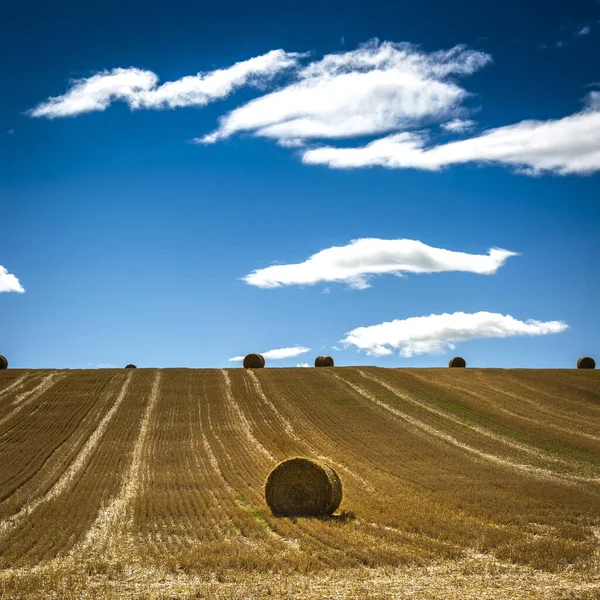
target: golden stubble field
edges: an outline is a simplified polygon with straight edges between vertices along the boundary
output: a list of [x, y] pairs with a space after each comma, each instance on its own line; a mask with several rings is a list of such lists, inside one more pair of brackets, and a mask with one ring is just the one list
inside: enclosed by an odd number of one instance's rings
[[[360, 367], [323, 369], [199, 370], [188, 369], [16, 370], [0, 371], [0, 598], [414, 598], [560, 598], [583, 599], [600, 598], [600, 374], [597, 370], [387, 369]], [[262, 491], [267, 474], [278, 462], [292, 456], [305, 456], [329, 463], [343, 480], [344, 498], [339, 512], [330, 519], [274, 518], [267, 509]]]

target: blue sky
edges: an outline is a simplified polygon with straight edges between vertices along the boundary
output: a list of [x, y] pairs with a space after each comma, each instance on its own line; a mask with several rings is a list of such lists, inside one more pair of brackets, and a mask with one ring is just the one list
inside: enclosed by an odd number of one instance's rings
[[[3, 92], [0, 107], [0, 318], [0, 351], [13, 367], [93, 367], [104, 365], [219, 367], [236, 365], [228, 360], [243, 354], [298, 347], [308, 352], [272, 352], [269, 366], [293, 366], [330, 353], [338, 365], [441, 366], [458, 353], [473, 367], [573, 367], [579, 355], [599, 356], [600, 159], [600, 2], [583, 0], [571, 2], [499, 2], [486, 7], [474, 2], [309, 2], [288, 6], [284, 3], [103, 3], [91, 7], [72, 2], [9, 7], [0, 28]], [[491, 247], [517, 253], [493, 258]]]

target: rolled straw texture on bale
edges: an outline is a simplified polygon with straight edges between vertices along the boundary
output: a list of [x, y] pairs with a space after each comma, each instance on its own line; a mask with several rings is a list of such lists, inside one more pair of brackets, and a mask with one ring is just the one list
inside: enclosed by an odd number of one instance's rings
[[334, 362], [333, 358], [329, 356], [325, 356], [323, 366], [326, 367], [332, 367], [334, 366]]
[[255, 353], [252, 353], [245, 356], [243, 363], [243, 368], [252, 368], [254, 369], [259, 368], [263, 368], [265, 364], [265, 360], [263, 356]]
[[589, 357], [586, 356], [579, 359], [578, 358], [577, 367], [579, 369], [595, 369], [595, 361], [593, 358]]
[[331, 467], [306, 458], [293, 458], [282, 462], [274, 468], [268, 476], [265, 488], [266, 501], [273, 514], [277, 516], [327, 516], [333, 514], [340, 504], [342, 499], [342, 484], [336, 473]]
[[136, 365], [132, 364], [127, 364], [125, 368], [129, 369], [132, 368], [134, 369], [137, 368]]
[[464, 358], [460, 357], [453, 357], [449, 362], [449, 367], [452, 368], [465, 368], [466, 366], [466, 362]]
[[8, 367], [8, 362], [5, 356], [1, 355], [0, 356], [0, 370], [9, 368]]
[[317, 356], [315, 360], [314, 365], [316, 367], [323, 367], [325, 358], [324, 356]]

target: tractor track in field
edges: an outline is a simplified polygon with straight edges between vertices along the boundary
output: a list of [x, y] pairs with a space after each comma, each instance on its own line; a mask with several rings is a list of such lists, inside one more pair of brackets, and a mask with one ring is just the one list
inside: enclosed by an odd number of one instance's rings
[[52, 500], [67, 490], [72, 484], [77, 476], [83, 471], [89, 460], [98, 447], [112, 419], [122, 403], [131, 382], [131, 373], [127, 378], [115, 402], [102, 419], [96, 428], [88, 438], [83, 447], [48, 492], [42, 496], [32, 500], [26, 504], [15, 514], [0, 522], [0, 537], [6, 534], [13, 529], [25, 518], [41, 505]]
[[398, 410], [379, 400], [364, 388], [347, 380], [333, 372], [331, 375], [351, 388], [361, 396], [407, 423], [422, 434], [428, 434], [470, 454], [483, 460], [517, 471], [530, 474], [536, 477], [551, 481], [574, 484], [583, 483], [589, 483], [600, 484], [600, 478], [591, 478], [555, 473], [548, 469], [515, 462], [507, 458], [481, 451], [434, 427]]

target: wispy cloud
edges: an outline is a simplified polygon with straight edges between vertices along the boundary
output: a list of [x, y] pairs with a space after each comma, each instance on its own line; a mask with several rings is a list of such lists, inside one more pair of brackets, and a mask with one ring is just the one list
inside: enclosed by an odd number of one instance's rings
[[449, 50], [427, 53], [408, 43], [394, 43], [374, 40], [352, 51], [326, 55], [321, 60], [312, 62], [298, 72], [297, 80], [284, 87], [249, 102], [221, 118], [219, 127], [215, 132], [195, 140], [200, 143], [212, 143], [240, 132], [250, 132], [254, 135], [272, 138], [284, 145], [298, 144], [300, 140], [349, 138], [355, 136], [379, 134], [407, 126], [457, 115], [462, 102], [469, 94], [451, 78], [471, 74], [492, 61], [488, 54], [457, 46]]
[[446, 131], [453, 133], [464, 133], [472, 130], [476, 123], [472, 120], [458, 119], [454, 119], [450, 121], [442, 124], [441, 127]]
[[257, 270], [242, 278], [247, 284], [263, 288], [273, 288], [292, 285], [313, 285], [320, 282], [343, 282], [356, 289], [370, 288], [369, 277], [384, 274], [400, 275], [405, 272], [416, 273], [433, 273], [447, 271], [462, 271], [485, 275], [495, 273], [514, 252], [497, 248], [490, 249], [487, 255], [471, 254], [432, 247], [416, 240], [394, 239], [363, 238], [354, 240], [344, 246], [336, 246], [325, 249], [311, 256], [303, 262], [294, 264], [280, 264]]
[[[295, 347], [279, 348], [259, 353], [266, 359], [271, 360], [280, 360], [297, 356], [310, 351], [310, 348], [299, 346], [293, 346]], [[229, 362], [239, 362], [244, 360], [244, 356], [237, 356], [229, 359]]]
[[7, 269], [0, 264], [0, 292], [11, 292], [24, 293], [25, 290], [15, 275], [8, 273]]
[[424, 316], [392, 321], [366, 327], [360, 327], [348, 332], [341, 342], [347, 346], [353, 346], [369, 355], [378, 356], [390, 355], [397, 350], [402, 357], [426, 354], [441, 354], [454, 347], [455, 343], [481, 338], [504, 338], [518, 336], [536, 336], [560, 333], [567, 329], [568, 325], [561, 321], [542, 322], [535, 320], [520, 321], [509, 315], [486, 312], [469, 313], [457, 312], [456, 313]]
[[590, 26], [588, 25], [584, 25], [578, 30], [577, 35], [581, 36], [585, 36], [590, 34], [591, 30]]
[[581, 112], [560, 119], [543, 121], [529, 120], [485, 131], [480, 135], [466, 139], [428, 147], [428, 136], [424, 133], [403, 132], [378, 139], [364, 146], [352, 148], [322, 147], [303, 152], [303, 161], [307, 164], [322, 164], [334, 168], [352, 168], [376, 166], [399, 169], [409, 168], [436, 171], [450, 165], [470, 163], [494, 163], [515, 168], [519, 172], [531, 175], [550, 173], [561, 175], [574, 174], [590, 174], [600, 170], [600, 112], [595, 92], [590, 92], [586, 98], [586, 106]]
[[134, 68], [117, 68], [98, 73], [90, 77], [72, 81], [70, 87], [66, 93], [60, 96], [50, 98], [29, 111], [29, 116], [52, 118], [73, 116], [94, 111], [104, 111], [115, 101], [125, 102], [132, 109], [158, 109], [205, 105], [216, 100], [224, 98], [239, 88], [246, 85], [261, 85], [283, 71], [295, 66], [300, 55], [279, 50], [274, 50], [266, 54], [237, 63], [227, 68], [207, 72], [203, 72], [159, 85], [159, 77], [151, 71]]

